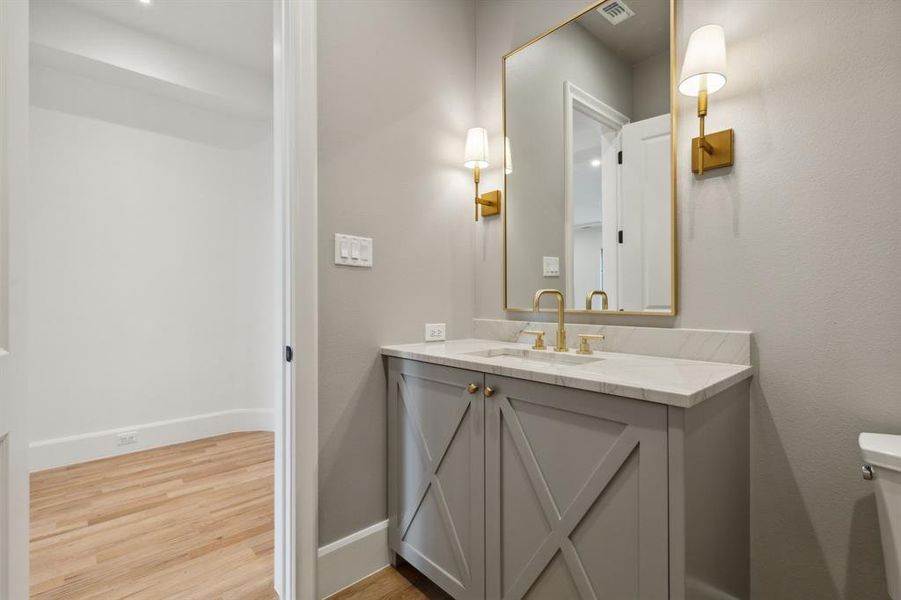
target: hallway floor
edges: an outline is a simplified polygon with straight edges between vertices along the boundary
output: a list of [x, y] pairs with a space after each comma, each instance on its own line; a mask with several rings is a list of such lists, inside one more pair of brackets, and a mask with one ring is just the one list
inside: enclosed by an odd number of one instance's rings
[[277, 598], [273, 589], [273, 502], [274, 452], [272, 432], [253, 432], [232, 434], [31, 474], [31, 598], [45, 600], [129, 599], [140, 600], [268, 600]]

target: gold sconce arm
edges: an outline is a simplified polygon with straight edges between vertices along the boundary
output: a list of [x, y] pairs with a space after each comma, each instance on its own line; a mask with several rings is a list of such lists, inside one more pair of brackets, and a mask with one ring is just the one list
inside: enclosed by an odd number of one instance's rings
[[475, 221], [477, 222], [479, 219], [479, 193], [480, 173], [481, 169], [477, 165], [474, 169], [475, 197]]
[[692, 172], [701, 175], [710, 170], [734, 165], [733, 145], [734, 139], [734, 133], [733, 129], [724, 130], [707, 135], [705, 131], [705, 121], [708, 111], [708, 94], [706, 90], [701, 90], [697, 97], [698, 101], [699, 137], [692, 139]]
[[481, 169], [477, 166], [473, 170], [474, 174], [475, 192], [475, 221], [479, 222], [479, 208], [481, 205], [481, 215], [484, 217], [496, 215], [500, 214], [501, 196], [501, 192], [497, 190], [489, 192], [483, 195], [479, 194], [480, 173]]

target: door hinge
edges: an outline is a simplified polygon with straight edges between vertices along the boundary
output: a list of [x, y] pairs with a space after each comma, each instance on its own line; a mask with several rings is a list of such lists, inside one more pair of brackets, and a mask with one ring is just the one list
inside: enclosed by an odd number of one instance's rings
[[624, 242], [624, 237], [623, 230], [619, 229], [617, 233], [617, 239], [619, 244], [623, 244]]
[[286, 362], [290, 362], [289, 363], [293, 361], [293, 350], [291, 346], [285, 346], [285, 358]]
[[623, 164], [623, 153], [622, 151], [618, 151], [618, 154], [617, 159], [619, 165]]

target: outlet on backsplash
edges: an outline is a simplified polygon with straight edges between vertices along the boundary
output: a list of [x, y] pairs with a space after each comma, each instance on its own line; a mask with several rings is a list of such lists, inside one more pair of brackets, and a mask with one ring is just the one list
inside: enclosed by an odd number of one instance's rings
[[446, 338], [446, 324], [444, 323], [425, 324], [425, 342], [434, 341], [444, 341]]

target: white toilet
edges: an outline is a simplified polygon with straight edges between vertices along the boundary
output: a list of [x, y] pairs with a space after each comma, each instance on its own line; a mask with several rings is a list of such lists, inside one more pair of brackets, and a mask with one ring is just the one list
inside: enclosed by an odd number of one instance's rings
[[859, 444], [865, 464], [863, 468], [864, 478], [873, 480], [876, 487], [875, 491], [885, 562], [888, 590], [890, 597], [895, 600], [901, 600], [901, 435], [862, 433], [859, 437]]

